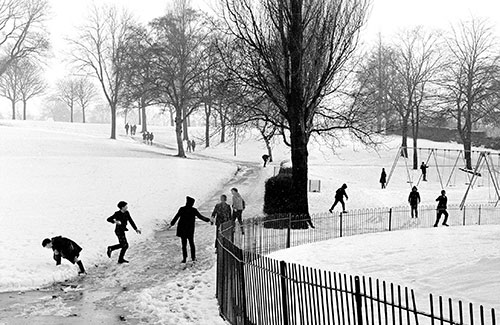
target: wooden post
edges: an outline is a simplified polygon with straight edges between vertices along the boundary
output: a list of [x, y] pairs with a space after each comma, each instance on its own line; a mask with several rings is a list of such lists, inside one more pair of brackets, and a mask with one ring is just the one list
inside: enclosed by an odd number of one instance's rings
[[343, 224], [342, 216], [342, 212], [340, 212], [340, 219], [339, 217], [340, 221], [340, 236], [341, 238], [343, 234], [342, 233], [342, 225], [343, 227], [342, 222]]
[[463, 206], [463, 224], [465, 227], [466, 223], [466, 208], [467, 207]]
[[479, 205], [478, 218], [478, 225], [482, 224], [480, 223], [481, 221], [481, 205]]
[[290, 248], [291, 232], [291, 214], [289, 214], [288, 219], [287, 236], [286, 244], [286, 248]]
[[289, 323], [288, 307], [287, 302], [288, 301], [287, 294], [286, 279], [287, 281], [286, 274], [286, 262], [284, 261], [280, 261], [280, 267], [281, 289], [282, 305], [283, 321], [283, 325], [288, 325]]

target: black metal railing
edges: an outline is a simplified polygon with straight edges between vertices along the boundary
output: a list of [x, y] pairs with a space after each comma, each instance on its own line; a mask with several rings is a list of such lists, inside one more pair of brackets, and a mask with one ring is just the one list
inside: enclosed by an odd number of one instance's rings
[[[405, 229], [433, 227], [435, 219], [436, 209], [423, 206], [419, 209], [418, 218], [412, 218], [408, 207], [366, 209], [350, 211], [346, 214], [328, 215], [324, 214], [311, 216], [316, 229], [296, 229], [293, 224], [305, 221], [291, 215], [283, 216], [279, 219], [259, 218], [248, 220], [243, 224], [244, 236], [239, 225], [235, 227], [233, 221], [222, 224], [217, 235], [217, 295], [221, 316], [234, 325], [245, 324], [360, 324], [496, 324], [499, 320], [494, 310], [433, 295], [419, 295], [407, 287], [368, 277], [342, 274], [275, 260], [263, 255], [280, 249], [328, 239], [367, 233]], [[500, 224], [500, 209], [490, 205], [473, 205], [461, 210], [456, 206], [449, 206], [449, 226], [489, 224]], [[276, 227], [278, 220], [282, 229], [266, 228], [266, 223]]]

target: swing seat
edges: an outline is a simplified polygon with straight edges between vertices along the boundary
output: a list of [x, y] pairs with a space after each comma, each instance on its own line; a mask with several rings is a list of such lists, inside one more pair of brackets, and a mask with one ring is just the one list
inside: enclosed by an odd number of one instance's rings
[[481, 177], [481, 173], [478, 172], [474, 173], [474, 171], [470, 169], [462, 168], [460, 168], [458, 169], [464, 172], [472, 174], [476, 176]]

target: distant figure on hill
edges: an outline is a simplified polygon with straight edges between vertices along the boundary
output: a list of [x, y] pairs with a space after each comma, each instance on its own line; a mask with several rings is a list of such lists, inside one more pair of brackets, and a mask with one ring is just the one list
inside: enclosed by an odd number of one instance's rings
[[128, 206], [126, 201], [121, 201], [116, 205], [120, 209], [107, 219], [107, 221], [116, 225], [115, 229], [115, 233], [119, 241], [119, 244], [107, 247], [107, 256], [111, 259], [111, 255], [114, 250], [121, 249], [119, 256], [118, 263], [120, 264], [124, 263], [128, 263], [128, 261], [124, 259], [125, 254], [129, 246], [126, 237], [125, 232], [129, 230], [126, 228], [128, 222], [129, 222], [137, 234], [141, 234], [141, 230], [137, 228], [135, 224], [128, 211]]
[[266, 167], [266, 165], [269, 160], [270, 163], [270, 156], [266, 154], [265, 153], [262, 157], [262, 158], [264, 162], [263, 167]]
[[195, 150], [196, 144], [194, 140], [192, 140], [191, 142], [191, 146], [193, 153]]
[[413, 186], [413, 187], [409, 195], [408, 200], [409, 203], [411, 208], [411, 218], [418, 218], [418, 205], [421, 201], [420, 195], [418, 191], [416, 186]]
[[152, 132], [149, 134], [149, 144], [152, 145], [153, 143], [154, 136]]
[[441, 190], [441, 195], [435, 200], [438, 202], [436, 220], [434, 226], [435, 227], [437, 227], [440, 219], [441, 215], [444, 215], [444, 219], [442, 225], [446, 226], [450, 226], [447, 224], [448, 216], [449, 216], [447, 210], [447, 199], [445, 190]]
[[422, 171], [422, 175], [423, 181], [427, 181], [427, 176], [426, 178], [427, 173], [427, 169], [429, 168], [428, 164], [427, 166], [423, 161], [420, 167], [421, 171]]
[[79, 259], [79, 255], [82, 250], [80, 246], [70, 239], [61, 236], [57, 236], [50, 239], [46, 238], [42, 241], [42, 245], [44, 248], [53, 249], [53, 257], [56, 262], [56, 266], [61, 264], [61, 258], [65, 258], [73, 264], [77, 264], [79, 266], [79, 270], [78, 274], [86, 274], [83, 264]]
[[244, 235], [244, 231], [242, 219], [242, 213], [245, 208], [246, 203], [240, 194], [237, 188], [233, 188], [231, 189], [232, 197], [232, 207], [233, 209], [232, 218], [235, 222], [237, 220], [240, 225], [240, 227], [242, 235]]
[[135, 135], [136, 134], [137, 124], [136, 126], [135, 124], [131, 126], [131, 135]]
[[187, 152], [191, 152], [192, 151], [191, 142], [189, 139], [185, 141], [187, 141]]
[[177, 228], [176, 236], [181, 238], [182, 252], [183, 258], [181, 263], [186, 263], [187, 255], [187, 242], [189, 241], [192, 262], [196, 262], [196, 253], [194, 241], [195, 221], [196, 217], [206, 222], [210, 222], [210, 219], [201, 215], [197, 209], [193, 207], [194, 205], [195, 199], [191, 197], [187, 196], [186, 199], [186, 205], [180, 208], [174, 218], [170, 223], [169, 230], [179, 220]]
[[347, 212], [345, 209], [345, 204], [343, 199], [344, 195], [347, 201], [348, 197], [346, 192], [347, 186], [348, 185], [344, 184], [338, 189], [337, 190], [335, 196], [335, 200], [332, 206], [329, 210], [330, 213], [332, 213], [336, 205], [340, 202], [342, 206], [343, 211], [341, 212]]
[[382, 168], [382, 170], [380, 178], [381, 187], [382, 189], [386, 188], [386, 184], [387, 180], [386, 181], [387, 174], [386, 176], [385, 168]]
[[127, 122], [125, 125], [126, 135], [128, 135], [129, 129], [129, 125]]

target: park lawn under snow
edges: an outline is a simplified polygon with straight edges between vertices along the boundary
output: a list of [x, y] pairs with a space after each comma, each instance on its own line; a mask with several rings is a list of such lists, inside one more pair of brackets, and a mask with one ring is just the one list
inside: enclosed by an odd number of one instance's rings
[[445, 297], [470, 302], [499, 310], [500, 306], [499, 294], [500, 290], [500, 226], [496, 225], [482, 226], [446, 227], [377, 233], [340, 238], [300, 246], [271, 253], [271, 258], [299, 264], [320, 269], [355, 275], [363, 275], [406, 286], [414, 290], [418, 306], [425, 311], [428, 307], [428, 294], [431, 293]]
[[105, 250], [108, 245], [115, 243], [114, 226], [105, 221], [114, 212], [118, 201], [123, 200], [128, 201], [131, 214], [136, 223], [143, 231], [142, 236], [130, 231], [128, 235], [130, 243], [149, 237], [160, 223], [171, 219], [179, 207], [184, 204], [186, 195], [194, 196], [199, 203], [204, 200], [235, 172], [234, 166], [213, 160], [205, 161], [172, 157], [173, 152], [151, 148], [130, 139], [122, 137], [115, 141], [108, 139], [109, 125], [87, 125], [63, 123], [19, 122], [4, 122], [0, 128], [2, 139], [0, 143], [0, 181], [0, 204], [2, 232], [0, 239], [0, 291], [21, 290], [35, 288], [48, 283], [65, 279], [76, 274], [76, 268], [65, 260], [60, 267], [56, 267], [50, 251], [41, 247], [42, 238], [62, 235], [72, 239], [83, 247], [82, 258], [88, 267], [105, 259]]

